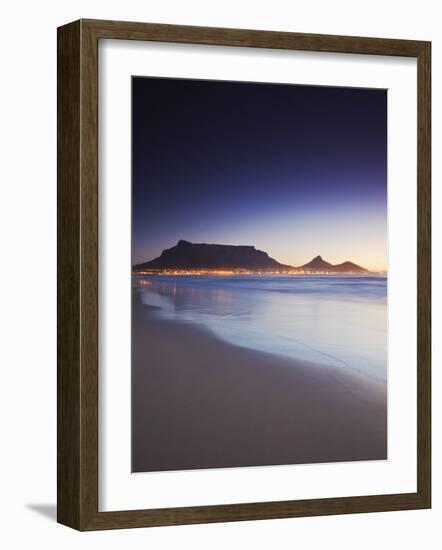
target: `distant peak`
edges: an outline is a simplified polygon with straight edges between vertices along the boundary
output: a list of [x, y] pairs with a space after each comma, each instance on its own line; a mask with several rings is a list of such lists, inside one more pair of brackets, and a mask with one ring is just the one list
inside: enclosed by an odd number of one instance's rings
[[177, 246], [180, 246], [192, 244], [188, 241], [184, 240], [179, 240], [177, 244]]
[[332, 267], [332, 264], [331, 264], [323, 259], [322, 256], [319, 255], [314, 258], [308, 263], [301, 267], [303, 267], [309, 269], [317, 269], [321, 270], [328, 269]]

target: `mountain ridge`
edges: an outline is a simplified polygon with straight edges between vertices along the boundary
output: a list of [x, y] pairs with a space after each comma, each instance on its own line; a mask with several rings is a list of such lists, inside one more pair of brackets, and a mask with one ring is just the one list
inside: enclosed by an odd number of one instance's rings
[[251, 245], [234, 245], [195, 243], [180, 239], [176, 245], [170, 248], [163, 250], [160, 256], [149, 261], [140, 263], [133, 266], [134, 272], [149, 270], [238, 270], [313, 273], [371, 273], [367, 269], [352, 262], [347, 261], [334, 265], [324, 260], [319, 254], [309, 262], [298, 267], [283, 264], [272, 258], [265, 252]]
[[193, 243], [183, 240], [179, 240], [176, 246], [163, 250], [160, 256], [150, 261], [135, 265], [133, 269], [248, 269], [286, 269], [291, 267], [289, 265], [282, 264], [271, 258], [266, 252], [259, 250], [254, 246], [248, 245], [230, 245], [199, 243]]

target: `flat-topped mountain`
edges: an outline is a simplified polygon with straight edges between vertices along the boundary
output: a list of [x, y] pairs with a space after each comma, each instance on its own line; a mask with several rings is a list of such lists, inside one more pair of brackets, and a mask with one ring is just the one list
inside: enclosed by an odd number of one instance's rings
[[164, 250], [158, 258], [134, 266], [135, 271], [163, 269], [233, 269], [256, 270], [285, 270], [291, 267], [280, 263], [270, 257], [267, 253], [257, 249], [253, 246], [237, 246], [231, 245], [192, 243], [181, 239], [174, 247]]

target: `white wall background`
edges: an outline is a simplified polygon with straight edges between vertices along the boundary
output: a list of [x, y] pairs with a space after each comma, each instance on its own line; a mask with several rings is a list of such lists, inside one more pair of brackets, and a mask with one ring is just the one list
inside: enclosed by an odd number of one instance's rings
[[3, 5], [1, 41], [0, 162], [0, 248], [2, 261], [0, 292], [1, 354], [0, 414], [1, 430], [0, 505], [2, 521], [0, 541], [6, 548], [44, 547], [49, 549], [94, 548], [99, 544], [107, 548], [202, 548], [251, 547], [352, 549], [379, 548], [438, 548], [441, 542], [442, 496], [440, 465], [442, 461], [442, 441], [441, 348], [441, 285], [434, 284], [434, 357], [433, 361], [434, 429], [433, 458], [435, 466], [433, 510], [224, 524], [92, 533], [78, 533], [55, 523], [56, 377], [56, 27], [81, 17], [292, 31], [433, 40], [433, 198], [434, 280], [442, 278], [439, 210], [441, 206], [442, 86], [442, 47], [440, 2], [436, 0], [398, 1], [372, 0], [368, 4], [346, 0], [286, 1], [258, 2], [254, 0], [163, 0], [159, 2], [143, 2], [132, 0], [79, 0], [75, 2], [17, 1]]

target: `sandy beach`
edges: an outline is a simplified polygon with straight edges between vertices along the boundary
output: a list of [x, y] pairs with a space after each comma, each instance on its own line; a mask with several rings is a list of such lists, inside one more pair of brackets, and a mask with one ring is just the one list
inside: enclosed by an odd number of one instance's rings
[[133, 472], [150, 471], [367, 460], [387, 459], [387, 392], [385, 383], [341, 368], [319, 366], [268, 353], [259, 352], [227, 343], [208, 331], [188, 323], [157, 319], [149, 307], [142, 305], [135, 290], [133, 305], [133, 350], [132, 383], [133, 423]]

